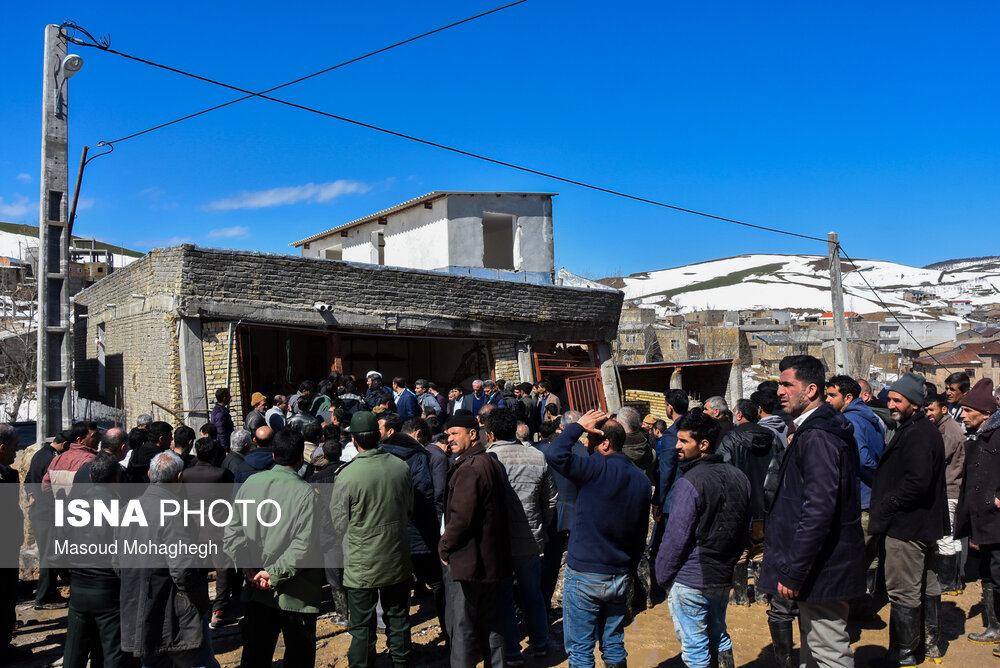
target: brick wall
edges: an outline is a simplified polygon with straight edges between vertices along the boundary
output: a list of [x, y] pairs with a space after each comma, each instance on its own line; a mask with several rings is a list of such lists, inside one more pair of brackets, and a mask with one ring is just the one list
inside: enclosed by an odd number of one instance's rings
[[[225, 386], [230, 322], [246, 321], [358, 331], [468, 336], [492, 341], [495, 377], [520, 383], [515, 340], [611, 341], [616, 336], [622, 293], [519, 283], [281, 255], [197, 248], [188, 245], [155, 251], [82, 291], [75, 299], [75, 386], [81, 398], [115, 406], [116, 390], [124, 390], [128, 424], [132, 424], [139, 413], [149, 412], [153, 399], [175, 409], [205, 408], [182, 405], [180, 365], [177, 328], [180, 317], [200, 318], [202, 324], [202, 346], [209, 403], [216, 388]], [[103, 397], [97, 395], [97, 326], [104, 323], [108, 387]], [[234, 400], [232, 411], [237, 424], [243, 414], [237, 347], [233, 345], [230, 387]], [[334, 307], [323, 313], [313, 307], [317, 301]], [[170, 417], [162, 410], [153, 412], [158, 419]]]
[[507, 339], [506, 341], [495, 341], [491, 343], [491, 352], [494, 362], [494, 378], [501, 379], [517, 384], [521, 382], [520, 370], [518, 363], [516, 343]]
[[245, 414], [242, 403], [242, 387], [239, 371], [238, 346], [235, 340], [237, 335], [234, 327], [232, 347], [230, 346], [229, 323], [220, 321], [202, 323], [202, 339], [208, 401], [214, 404], [216, 390], [227, 386], [227, 361], [231, 363], [231, 371], [228, 385], [233, 398], [230, 408], [234, 423], [241, 425]]

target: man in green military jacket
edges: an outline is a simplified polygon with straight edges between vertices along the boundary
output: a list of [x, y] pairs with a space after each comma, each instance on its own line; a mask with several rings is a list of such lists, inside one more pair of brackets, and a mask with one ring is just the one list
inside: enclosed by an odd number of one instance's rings
[[352, 636], [348, 657], [350, 668], [367, 668], [375, 666], [376, 648], [376, 606], [381, 599], [387, 631], [387, 643], [394, 667], [408, 666], [411, 653], [411, 640], [408, 602], [412, 569], [407, 527], [413, 506], [412, 484], [407, 466], [401, 459], [379, 448], [379, 430], [376, 415], [360, 410], [351, 419], [350, 432], [358, 454], [338, 475], [331, 504], [331, 514], [335, 531], [344, 533], [344, 584], [348, 594], [349, 622], [348, 630]]
[[[295, 430], [283, 429], [274, 436], [273, 445], [274, 468], [253, 474], [237, 493], [233, 521], [225, 528], [224, 549], [249, 582], [243, 593], [246, 609], [243, 625], [243, 648], [241, 668], [270, 667], [280, 631], [284, 639], [284, 663], [289, 666], [314, 666], [316, 650], [316, 626], [323, 580], [322, 570], [311, 566], [322, 563], [319, 547], [319, 515], [318, 492], [296, 475], [303, 463], [304, 437]], [[266, 500], [274, 500], [282, 511], [279, 519], [272, 504], [260, 504]], [[239, 500], [253, 501], [242, 505]]]

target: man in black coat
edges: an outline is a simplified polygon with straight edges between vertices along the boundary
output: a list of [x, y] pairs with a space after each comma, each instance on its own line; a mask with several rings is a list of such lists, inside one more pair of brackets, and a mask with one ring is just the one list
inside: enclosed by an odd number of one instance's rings
[[738, 399], [735, 405], [736, 427], [723, 435], [719, 447], [719, 453], [725, 462], [733, 465], [744, 473], [749, 480], [751, 493], [750, 499], [751, 525], [750, 539], [743, 554], [735, 566], [731, 604], [744, 606], [750, 603], [747, 593], [748, 568], [752, 562], [757, 569], [762, 558], [764, 539], [764, 523], [766, 508], [764, 485], [769, 467], [775, 455], [784, 449], [775, 431], [758, 425], [758, 405], [750, 399]]
[[[863, 534], [861, 528], [859, 457], [850, 422], [824, 401], [825, 372], [821, 361], [809, 355], [789, 356], [781, 361], [778, 393], [784, 408], [794, 419], [796, 430], [781, 462], [774, 498], [767, 520], [760, 589], [782, 601], [795, 600], [798, 604], [803, 663], [851, 668], [854, 664], [847, 627], [850, 600], [864, 593]], [[792, 635], [790, 620], [768, 621], [780, 666], [791, 666]]]
[[935, 565], [935, 542], [949, 531], [943, 439], [935, 426], [926, 416], [922, 408], [924, 400], [924, 378], [911, 372], [905, 374], [891, 386], [887, 402], [892, 418], [900, 425], [880, 458], [872, 486], [869, 526], [870, 535], [885, 535], [886, 585], [891, 605], [889, 648], [881, 664], [887, 666], [910, 666], [920, 664], [921, 618], [923, 612], [926, 629], [926, 658], [933, 659], [941, 657], [937, 620], [941, 591]]
[[[1000, 643], [1000, 550], [1000, 457], [996, 454], [1000, 446], [1000, 415], [994, 401], [992, 380], [983, 378], [960, 401], [967, 434], [963, 482], [956, 515], [955, 537], [966, 537], [979, 546], [984, 609], [986, 627], [983, 632], [969, 634], [969, 641], [993, 644]], [[994, 650], [994, 655], [1000, 656], [1000, 644]]]

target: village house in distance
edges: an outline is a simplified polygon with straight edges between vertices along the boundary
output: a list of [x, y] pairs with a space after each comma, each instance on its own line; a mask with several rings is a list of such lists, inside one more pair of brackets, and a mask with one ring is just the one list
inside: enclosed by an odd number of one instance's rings
[[474, 378], [492, 378], [518, 382], [548, 379], [570, 407], [617, 409], [620, 404], [611, 348], [618, 326], [623, 294], [615, 290], [568, 287], [555, 284], [551, 193], [434, 192], [293, 243], [301, 257], [185, 246], [158, 249], [83, 291], [75, 298], [75, 387], [79, 395], [78, 414], [130, 423], [142, 412], [201, 424], [214, 400], [215, 388], [231, 387], [234, 415], [246, 413], [252, 392], [293, 394], [302, 379], [320, 379], [336, 368], [364, 379], [368, 370], [378, 370], [386, 377], [426, 378], [446, 387], [460, 382], [468, 391]]

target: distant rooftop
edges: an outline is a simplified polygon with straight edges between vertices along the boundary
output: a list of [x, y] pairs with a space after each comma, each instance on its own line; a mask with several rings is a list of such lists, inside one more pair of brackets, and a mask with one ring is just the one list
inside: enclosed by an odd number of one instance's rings
[[[144, 253], [104, 242], [92, 240], [91, 238], [72, 235], [72, 242], [82, 241], [93, 242], [95, 249], [105, 250], [112, 253], [129, 257], [140, 258], [144, 256]], [[38, 238], [38, 226], [5, 222], [0, 222], [0, 231], [25, 236]]]
[[555, 196], [559, 193], [537, 192], [474, 191], [434, 191], [352, 221], [289, 244], [294, 247], [299, 247], [305, 244], [353, 227], [374, 221], [381, 217], [396, 213], [439, 198], [454, 195], [493, 195], [500, 196], [504, 195], [517, 196]]

